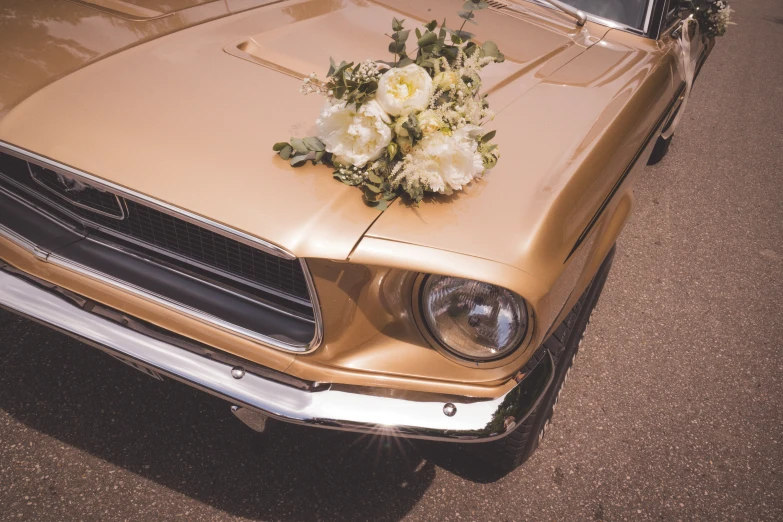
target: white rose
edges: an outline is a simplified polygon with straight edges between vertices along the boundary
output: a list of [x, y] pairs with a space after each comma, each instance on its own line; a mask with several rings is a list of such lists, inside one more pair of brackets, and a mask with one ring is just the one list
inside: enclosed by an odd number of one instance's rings
[[421, 131], [426, 135], [439, 130], [445, 126], [443, 121], [433, 110], [424, 110], [418, 116], [418, 121]]
[[481, 128], [473, 125], [467, 125], [455, 131], [450, 136], [440, 132], [435, 132], [425, 137], [412, 151], [409, 161], [409, 167], [404, 170], [401, 176], [406, 177], [410, 174], [429, 186], [431, 190], [442, 193], [448, 193], [454, 190], [459, 190], [475, 178], [483, 173], [484, 167], [481, 156], [478, 152], [478, 138], [481, 134]]
[[379, 158], [392, 140], [391, 120], [376, 101], [372, 100], [363, 104], [357, 112], [354, 104], [347, 105], [343, 102], [337, 103], [327, 102], [322, 111], [320, 117], [317, 121], [318, 137], [324, 144], [327, 151], [334, 154], [344, 161], [358, 167], [364, 167], [368, 162]]
[[377, 101], [386, 112], [397, 117], [405, 111], [425, 109], [429, 104], [433, 89], [432, 79], [426, 70], [415, 64], [410, 64], [404, 67], [388, 69], [382, 76], [379, 81], [376, 96]]

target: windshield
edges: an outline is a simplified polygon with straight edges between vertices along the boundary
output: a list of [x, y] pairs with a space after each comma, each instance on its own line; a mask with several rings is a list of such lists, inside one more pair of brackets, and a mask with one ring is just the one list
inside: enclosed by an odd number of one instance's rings
[[573, 6], [583, 11], [588, 14], [593, 15], [631, 27], [641, 30], [645, 30], [645, 24], [647, 13], [647, 8], [648, 0], [561, 0], [565, 3]]

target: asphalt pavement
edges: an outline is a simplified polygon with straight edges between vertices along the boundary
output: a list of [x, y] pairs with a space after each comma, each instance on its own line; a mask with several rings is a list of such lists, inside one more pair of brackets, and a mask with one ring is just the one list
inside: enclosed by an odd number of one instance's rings
[[619, 243], [614, 265], [544, 443], [526, 465], [504, 478], [440, 445], [385, 440], [283, 425], [261, 438], [233, 418], [226, 403], [171, 381], [157, 382], [91, 348], [25, 320], [13, 319], [0, 328], [0, 520], [524, 520], [779, 520], [783, 519], [783, 228], [783, 4], [778, 0], [734, 0], [735, 21], [704, 67], [668, 156], [642, 174], [636, 186], [637, 208]]

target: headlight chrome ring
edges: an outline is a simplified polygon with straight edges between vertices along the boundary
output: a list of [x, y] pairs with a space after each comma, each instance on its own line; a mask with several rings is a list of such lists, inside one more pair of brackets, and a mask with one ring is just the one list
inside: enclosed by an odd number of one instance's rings
[[445, 354], [454, 356], [463, 363], [468, 362], [472, 365], [500, 362], [515, 354], [528, 338], [530, 317], [528, 306], [524, 299], [515, 293], [502, 287], [478, 281], [449, 276], [423, 275], [418, 278], [414, 295], [414, 307], [420, 327], [434, 346], [445, 350]]

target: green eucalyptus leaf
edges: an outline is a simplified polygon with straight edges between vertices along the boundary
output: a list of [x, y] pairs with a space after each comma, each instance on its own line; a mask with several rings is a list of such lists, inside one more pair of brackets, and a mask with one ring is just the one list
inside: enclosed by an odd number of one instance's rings
[[290, 143], [294, 150], [298, 153], [302, 154], [306, 154], [309, 150], [302, 139], [296, 138], [291, 138]]
[[368, 202], [374, 202], [378, 199], [379, 195], [378, 193], [371, 190], [368, 185], [362, 185], [363, 198]]
[[285, 147], [289, 145], [287, 142], [277, 142], [279, 143], [275, 143], [273, 147], [273, 151], [279, 152], [280, 151]]
[[296, 155], [290, 159], [290, 165], [293, 167], [299, 167], [303, 165], [304, 165], [307, 160], [308, 156], [307, 154], [298, 154], [300, 155]]
[[288, 144], [286, 144], [286, 146], [282, 148], [279, 152], [280, 157], [284, 160], [288, 160], [291, 156], [293, 152], [293, 148]]
[[392, 39], [398, 42], [404, 42], [408, 39], [410, 31], [408, 30], [402, 30], [393, 34]]
[[404, 19], [400, 20], [399, 20], [395, 17], [394, 19], [393, 17], [392, 27], [393, 31], [397, 32], [403, 30]]
[[484, 54], [489, 57], [496, 58], [501, 54], [497, 46], [494, 42], [487, 40], [489, 41], [485, 41], [482, 47]]
[[305, 137], [302, 141], [308, 150], [315, 151], [324, 151], [325, 147], [323, 143], [316, 137]]
[[386, 210], [388, 208], [389, 204], [388, 200], [384, 199], [380, 199], [380, 200], [373, 202], [369, 205], [376, 209], [382, 212]]
[[485, 143], [493, 139], [496, 134], [496, 130], [492, 130], [481, 137], [481, 143]]
[[383, 178], [372, 172], [368, 172], [368, 178], [372, 183], [379, 184], [383, 182]]
[[435, 44], [437, 41], [437, 35], [431, 31], [427, 31], [419, 38], [417, 42], [419, 47], [426, 47]]
[[405, 50], [405, 43], [398, 42], [394, 41], [391, 41], [388, 47], [389, 52], [396, 54], [402, 54]]

